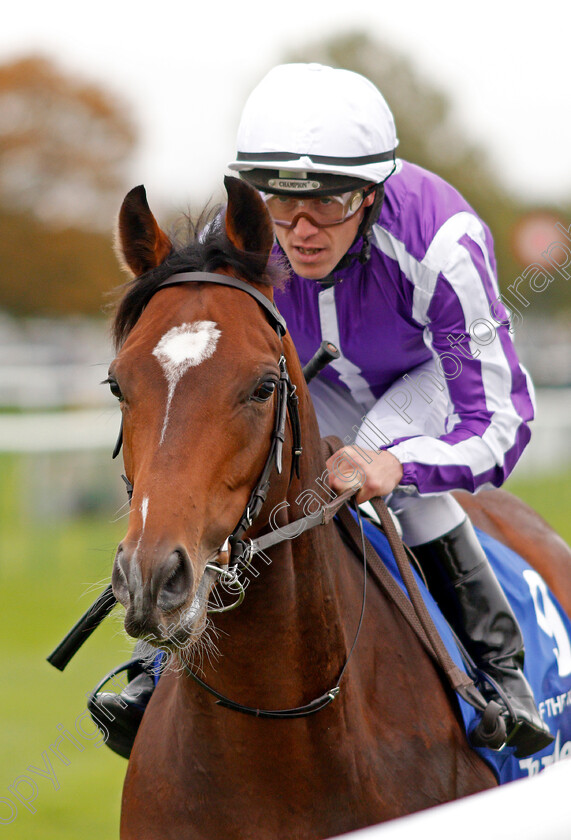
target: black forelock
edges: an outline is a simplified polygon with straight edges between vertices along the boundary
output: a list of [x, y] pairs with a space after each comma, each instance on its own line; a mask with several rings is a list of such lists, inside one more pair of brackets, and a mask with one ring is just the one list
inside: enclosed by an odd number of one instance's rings
[[173, 248], [164, 262], [139, 277], [133, 279], [122, 287], [123, 295], [119, 301], [111, 328], [115, 349], [119, 349], [138, 320], [145, 308], [164, 280], [177, 273], [197, 271], [213, 272], [221, 268], [232, 269], [239, 278], [250, 282], [277, 287], [285, 281], [286, 272], [281, 262], [271, 256], [268, 261], [259, 254], [237, 250], [230, 242], [224, 228], [224, 208], [220, 206], [209, 211], [205, 211], [195, 223], [188, 217], [184, 234], [172, 236]]

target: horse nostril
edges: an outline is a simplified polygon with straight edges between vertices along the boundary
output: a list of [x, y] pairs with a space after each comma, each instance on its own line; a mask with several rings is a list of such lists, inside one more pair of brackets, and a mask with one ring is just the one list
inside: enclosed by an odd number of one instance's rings
[[192, 574], [190, 561], [186, 553], [180, 550], [175, 550], [169, 557], [163, 568], [157, 594], [157, 606], [164, 611], [173, 610], [183, 605], [187, 599], [192, 585]]
[[129, 593], [128, 574], [128, 569], [124, 569], [124, 563], [127, 561], [121, 545], [118, 549], [113, 566], [111, 578], [113, 592], [118, 601], [125, 606], [128, 605], [130, 597]]

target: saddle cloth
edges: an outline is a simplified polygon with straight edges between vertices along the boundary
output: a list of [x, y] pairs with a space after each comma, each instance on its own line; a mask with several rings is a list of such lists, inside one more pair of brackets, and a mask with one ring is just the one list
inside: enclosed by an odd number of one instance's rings
[[[523, 759], [515, 759], [514, 748], [506, 747], [499, 752], [480, 748], [475, 749], [491, 766], [501, 784], [534, 775], [553, 763], [571, 756], [571, 622], [541, 577], [520, 556], [483, 532], [476, 530], [478, 537], [518, 619], [524, 636], [525, 650], [524, 672], [532, 688], [540, 712], [555, 738], [554, 742], [539, 753]], [[436, 626], [455, 663], [466, 672], [466, 667], [450, 628], [421, 579], [417, 576], [419, 587]], [[386, 537], [375, 525], [363, 518], [365, 534], [401, 588], [406, 591]], [[476, 723], [477, 711], [458, 696], [459, 704], [467, 734]]]

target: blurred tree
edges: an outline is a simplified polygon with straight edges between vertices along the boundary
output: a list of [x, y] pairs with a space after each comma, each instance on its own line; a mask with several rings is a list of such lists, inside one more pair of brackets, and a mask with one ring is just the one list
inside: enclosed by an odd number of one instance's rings
[[[328, 39], [289, 53], [284, 61], [314, 61], [355, 71], [367, 77], [381, 90], [394, 114], [399, 140], [398, 155], [437, 173], [459, 190], [490, 227], [494, 236], [500, 283], [505, 289], [525, 267], [514, 251], [512, 240], [515, 226], [519, 219], [537, 208], [524, 203], [508, 192], [497, 173], [493, 171], [485, 151], [467, 137], [454, 122], [451, 104], [447, 97], [420, 76], [411, 63], [386, 45], [375, 40], [364, 33], [355, 32]], [[548, 294], [537, 295], [534, 300], [534, 312], [571, 308], [569, 293], [565, 284], [561, 282], [550, 285]], [[561, 218], [569, 218], [571, 209], [567, 207]], [[556, 208], [557, 215], [561, 216], [561, 208]]]
[[0, 308], [18, 316], [53, 316], [73, 314], [99, 314], [110, 302], [109, 293], [124, 280], [113, 252], [111, 235], [74, 228], [51, 228], [41, 223], [30, 213], [4, 213], [0, 211]]
[[83, 313], [92, 314], [101, 310], [105, 292], [119, 283], [121, 276], [112, 252], [110, 230], [126, 188], [126, 163], [135, 146], [136, 134], [124, 103], [117, 100], [107, 91], [65, 73], [44, 57], [30, 56], [0, 66], [0, 307], [18, 315]]
[[40, 219], [51, 222], [66, 222], [108, 228], [123, 191], [125, 162], [134, 149], [136, 135], [131, 120], [126, 116], [124, 103], [117, 101], [110, 93], [63, 72], [50, 61], [33, 55], [0, 66], [0, 203], [7, 209], [30, 210]]

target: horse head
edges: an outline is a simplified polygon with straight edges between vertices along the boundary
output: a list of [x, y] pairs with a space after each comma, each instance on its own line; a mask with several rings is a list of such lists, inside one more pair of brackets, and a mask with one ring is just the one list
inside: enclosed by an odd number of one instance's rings
[[[284, 376], [284, 343], [277, 310], [273, 319], [273, 286], [283, 277], [280, 269], [268, 262], [274, 236], [271, 221], [258, 192], [240, 180], [227, 177], [228, 206], [183, 247], [175, 247], [151, 213], [143, 186], [128, 193], [119, 212], [118, 253], [134, 277], [116, 312], [114, 327], [117, 355], [110, 367], [108, 384], [121, 405], [125, 472], [133, 488], [128, 530], [117, 551], [112, 572], [113, 592], [126, 609], [125, 626], [128, 633], [163, 647], [184, 647], [198, 640], [204, 628], [209, 597], [217, 578], [216, 566], [228, 564], [228, 537], [236, 531], [268, 458], [279, 408], [279, 395]], [[264, 508], [268, 511], [286, 496], [291, 464], [290, 446], [286, 442], [282, 472], [270, 463], [272, 478]], [[286, 335], [294, 382], [302, 380], [301, 368], [290, 341]], [[220, 285], [232, 276], [242, 287]], [[292, 436], [289, 423], [285, 430], [286, 439]]]

